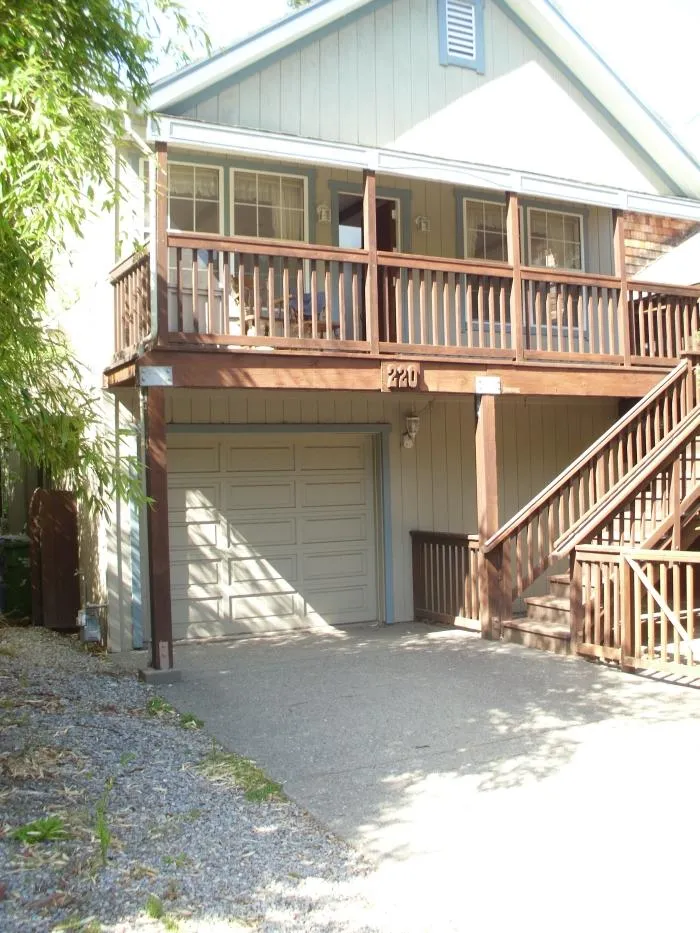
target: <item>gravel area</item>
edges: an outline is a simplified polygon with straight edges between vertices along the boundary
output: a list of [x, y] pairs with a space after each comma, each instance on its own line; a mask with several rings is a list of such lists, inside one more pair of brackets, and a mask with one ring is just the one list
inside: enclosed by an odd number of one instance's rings
[[[160, 707], [155, 691], [111, 664], [106, 656], [87, 653], [76, 640], [40, 629], [0, 627], [0, 929], [5, 933], [39, 933], [56, 930], [110, 931], [157, 930], [363, 931], [376, 929], [360, 890], [370, 868], [358, 854], [292, 802], [278, 798], [251, 803], [240, 787], [218, 781], [197, 769], [217, 755], [204, 723], [184, 725], [180, 713]], [[33, 821], [51, 819], [39, 829], [54, 838], [30, 844], [27, 835], [17, 840], [13, 833]]]

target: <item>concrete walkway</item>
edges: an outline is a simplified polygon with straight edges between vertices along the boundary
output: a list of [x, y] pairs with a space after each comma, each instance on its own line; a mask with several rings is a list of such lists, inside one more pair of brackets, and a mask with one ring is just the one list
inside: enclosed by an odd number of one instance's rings
[[511, 646], [492, 645], [467, 632], [418, 625], [387, 627], [356, 626], [342, 630], [178, 648], [175, 658], [184, 681], [161, 690], [181, 710], [194, 711], [221, 742], [258, 762], [296, 801], [371, 857], [377, 865], [361, 893], [375, 904], [383, 929], [395, 931], [508, 930], [514, 926], [540, 930], [654, 929], [674, 923], [696, 924], [700, 831], [700, 691], [653, 682], [584, 662]]

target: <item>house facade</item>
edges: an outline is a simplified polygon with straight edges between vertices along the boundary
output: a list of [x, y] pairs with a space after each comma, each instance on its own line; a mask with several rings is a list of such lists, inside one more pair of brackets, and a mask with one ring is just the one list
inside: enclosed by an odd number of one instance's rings
[[[700, 168], [546, 0], [322, 0], [153, 87], [152, 115], [125, 140], [119, 167], [128, 191], [119, 220], [120, 260], [111, 275], [115, 311], [113, 352], [103, 375], [116, 426], [132, 429], [124, 448], [139, 453], [153, 506], [142, 513], [117, 502], [107, 543], [112, 647], [151, 645], [153, 667], [171, 667], [173, 642], [371, 621], [411, 620], [421, 601], [429, 616], [469, 619], [495, 638], [514, 609], [503, 601], [503, 564], [486, 559], [485, 543], [677, 364], [698, 327], [700, 290], [628, 279], [630, 234], [641, 215], [665, 219], [669, 229], [691, 229], [700, 219]], [[518, 597], [544, 595], [557, 561], [534, 558], [555, 540], [551, 516], [549, 528], [530, 529], [511, 575], [522, 583]], [[594, 504], [592, 493], [567, 515], [571, 524]]]

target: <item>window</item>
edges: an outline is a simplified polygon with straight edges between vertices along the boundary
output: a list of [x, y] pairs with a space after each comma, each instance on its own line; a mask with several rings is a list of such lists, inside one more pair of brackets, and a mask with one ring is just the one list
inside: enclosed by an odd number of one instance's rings
[[550, 210], [528, 209], [528, 244], [530, 265], [577, 270], [583, 270], [583, 239], [582, 232], [583, 224], [581, 215]]
[[499, 261], [507, 261], [506, 216], [506, 206], [497, 203], [464, 199], [464, 253], [466, 259], [479, 259]]
[[483, 0], [438, 0], [438, 22], [440, 63], [444, 65], [455, 65], [472, 69], [480, 73], [484, 73], [484, 21]]
[[218, 168], [170, 162], [168, 166], [168, 229], [191, 232], [214, 233], [221, 233], [221, 173]]
[[303, 177], [237, 170], [232, 170], [232, 233], [236, 235], [301, 241], [305, 239], [305, 185]]

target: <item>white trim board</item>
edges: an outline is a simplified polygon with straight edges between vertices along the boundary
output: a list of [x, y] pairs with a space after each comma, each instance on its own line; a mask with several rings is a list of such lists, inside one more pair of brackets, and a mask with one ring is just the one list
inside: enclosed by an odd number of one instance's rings
[[641, 193], [481, 164], [443, 159], [391, 150], [291, 136], [264, 131], [210, 124], [181, 117], [158, 115], [148, 120], [147, 136], [148, 142], [163, 141], [173, 148], [223, 153], [301, 164], [321, 165], [357, 171], [370, 170], [395, 176], [453, 184], [461, 187], [514, 192], [535, 197], [684, 219], [700, 221], [700, 201], [683, 198]]

